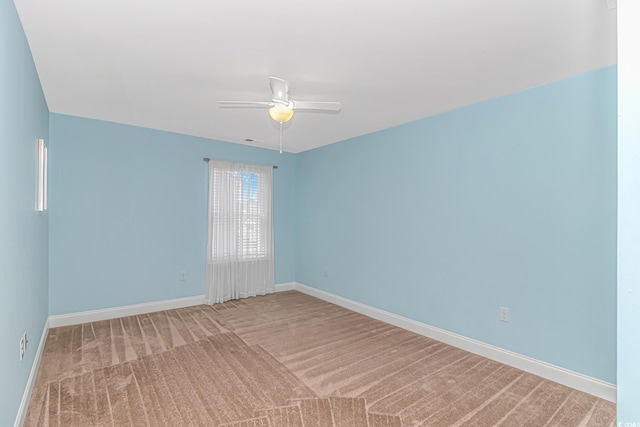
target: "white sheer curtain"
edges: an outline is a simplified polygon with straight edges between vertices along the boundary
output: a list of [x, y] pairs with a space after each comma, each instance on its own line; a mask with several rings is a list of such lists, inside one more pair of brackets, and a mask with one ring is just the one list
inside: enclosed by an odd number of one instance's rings
[[220, 303], [229, 300], [267, 294], [275, 291], [273, 245], [272, 202], [272, 167], [209, 160], [209, 198], [207, 264], [206, 276], [207, 284], [207, 300], [209, 304]]

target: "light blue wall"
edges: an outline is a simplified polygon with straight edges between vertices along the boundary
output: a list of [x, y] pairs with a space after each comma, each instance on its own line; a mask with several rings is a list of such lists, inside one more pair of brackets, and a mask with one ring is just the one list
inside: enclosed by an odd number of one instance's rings
[[638, 59], [637, 41], [640, 36], [638, 21], [640, 17], [640, 3], [632, 1], [625, 1], [620, 4], [618, 16], [618, 79], [619, 131], [618, 174], [619, 180], [618, 195], [618, 382], [618, 421], [624, 425], [633, 425], [640, 426], [640, 358], [640, 79], [640, 63]]
[[[0, 344], [0, 425], [5, 426], [13, 425], [48, 314], [48, 291], [47, 284], [48, 254], [48, 213], [36, 213], [37, 138], [48, 139], [48, 110], [24, 33], [12, 1], [0, 1]], [[19, 362], [19, 339], [26, 330], [29, 341], [24, 361]]]
[[[607, 68], [300, 154], [298, 160], [297, 191], [297, 281], [369, 305], [613, 383], [616, 379], [616, 68]], [[498, 322], [498, 307], [510, 308], [511, 323]]]
[[[616, 375], [615, 339], [616, 177], [615, 68], [608, 68], [294, 156], [205, 139], [56, 114], [49, 115], [26, 39], [12, 1], [0, 2], [0, 308], [0, 426], [13, 423], [48, 313], [58, 314], [202, 294], [204, 287], [204, 253], [206, 234], [206, 166], [201, 157], [276, 165], [274, 200], [276, 282], [296, 281], [614, 383]], [[637, 422], [635, 385], [638, 309], [625, 293], [634, 282], [627, 278], [620, 286], [620, 406], [623, 419]], [[36, 139], [49, 137], [50, 122], [50, 212], [35, 213]], [[18, 342], [23, 330], [31, 336], [24, 362], [18, 360]], [[511, 308], [511, 323], [497, 322], [498, 305]], [[621, 137], [632, 143], [638, 134], [630, 126]], [[177, 279], [182, 270], [189, 274], [186, 283]]]
[[[274, 219], [276, 284], [295, 280], [293, 229], [294, 225], [295, 157], [290, 154], [280, 155], [275, 151], [107, 122], [56, 114], [51, 114], [50, 185], [50, 311], [52, 315], [198, 295], [204, 294], [207, 211], [208, 167], [202, 157], [259, 164], [275, 164], [280, 167], [274, 171]], [[180, 271], [187, 271], [187, 282], [179, 281]]]

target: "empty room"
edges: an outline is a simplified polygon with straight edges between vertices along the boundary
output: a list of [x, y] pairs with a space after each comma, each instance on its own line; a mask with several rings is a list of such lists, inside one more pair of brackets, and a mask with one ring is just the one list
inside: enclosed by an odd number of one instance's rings
[[640, 309], [640, 67], [636, 45], [640, 6], [631, 0], [343, 1], [92, 1], [1, 0], [0, 15], [0, 426], [45, 426], [398, 427], [411, 426], [640, 426]]

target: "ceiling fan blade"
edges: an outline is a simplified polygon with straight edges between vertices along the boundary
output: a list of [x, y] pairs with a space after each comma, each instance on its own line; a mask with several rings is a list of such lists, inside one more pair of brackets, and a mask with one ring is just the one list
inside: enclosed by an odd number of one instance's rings
[[289, 100], [289, 87], [288, 82], [284, 80], [276, 77], [269, 77], [270, 85], [274, 99], [279, 99], [287, 101]]
[[240, 108], [261, 108], [273, 106], [273, 102], [243, 101], [219, 101], [219, 107]]
[[341, 110], [341, 102], [323, 102], [301, 101], [293, 101], [294, 109], [297, 110], [318, 110], [337, 111]]

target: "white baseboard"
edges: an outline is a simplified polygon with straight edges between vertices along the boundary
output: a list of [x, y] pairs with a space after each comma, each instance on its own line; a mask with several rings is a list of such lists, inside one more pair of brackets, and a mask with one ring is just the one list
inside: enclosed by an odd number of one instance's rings
[[[207, 304], [205, 295], [200, 295], [196, 296], [124, 306], [58, 315], [49, 316], [49, 327], [53, 328], [73, 325], [97, 321], [142, 314], [159, 311], [187, 307], [203, 304]], [[275, 285], [275, 291], [279, 292], [296, 289], [297, 283], [293, 282], [289, 282]]]
[[616, 402], [616, 385], [572, 371], [488, 344], [407, 318], [342, 297], [298, 283], [283, 284], [283, 290], [295, 290], [393, 325], [485, 357], [516, 368], [612, 402]]
[[[616, 402], [616, 385], [513, 352], [404, 317], [317, 289], [295, 282], [276, 284], [276, 292], [296, 290], [301, 292], [393, 325], [491, 359], [581, 391], [585, 392], [612, 402]], [[190, 297], [68, 314], [50, 316], [40, 346], [43, 347], [48, 328], [72, 325], [171, 309], [193, 306], [205, 303], [205, 295]], [[36, 362], [34, 362], [33, 379], [37, 370]], [[37, 365], [42, 349], [38, 347]]]
[[52, 328], [79, 324], [97, 321], [142, 314], [159, 311], [187, 307], [203, 304], [205, 303], [205, 295], [196, 296], [131, 305], [108, 308], [53, 316], [49, 316], [49, 326]]
[[276, 292], [280, 292], [292, 290], [298, 290], [298, 288], [299, 284], [295, 282], [288, 282], [286, 283], [276, 284], [275, 286], [275, 290]]
[[27, 382], [14, 424], [14, 427], [21, 427], [24, 422], [32, 393], [43, 352], [50, 325], [49, 318], [45, 322], [41, 337], [34, 359]]

